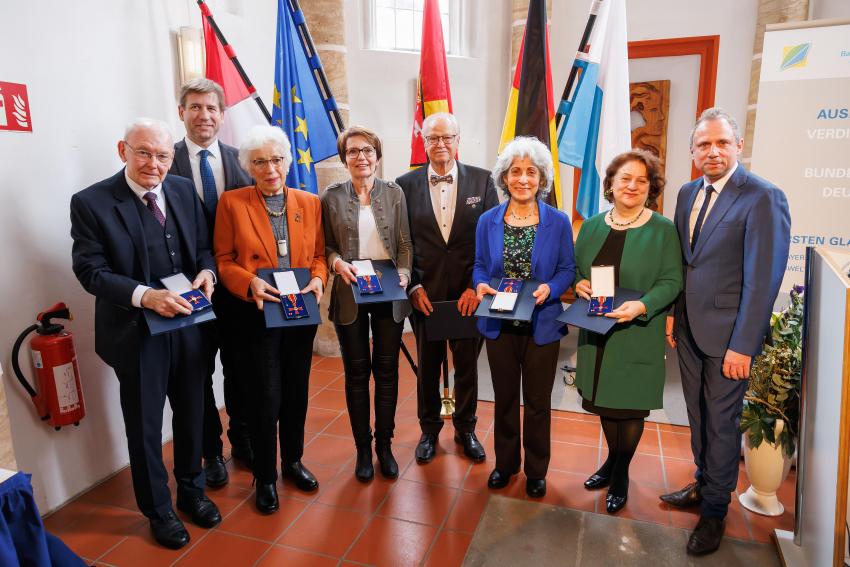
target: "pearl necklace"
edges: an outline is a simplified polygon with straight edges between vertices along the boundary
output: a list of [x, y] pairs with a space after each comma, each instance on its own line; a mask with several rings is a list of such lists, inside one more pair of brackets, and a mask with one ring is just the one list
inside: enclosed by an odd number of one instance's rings
[[608, 217], [612, 225], [620, 227], [626, 227], [631, 225], [641, 218], [642, 215], [645, 210], [645, 206], [635, 217], [630, 220], [626, 222], [621, 223], [614, 220], [613, 214], [614, 210], [613, 207], [609, 212]]

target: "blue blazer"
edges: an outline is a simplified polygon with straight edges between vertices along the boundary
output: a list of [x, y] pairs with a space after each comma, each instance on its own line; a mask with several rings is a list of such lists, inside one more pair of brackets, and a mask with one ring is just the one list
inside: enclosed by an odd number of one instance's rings
[[740, 163], [721, 192], [704, 223], [695, 250], [690, 250], [689, 217], [696, 197], [703, 184], [703, 179], [699, 178], [684, 185], [678, 195], [675, 222], [681, 240], [684, 269], [684, 289], [676, 306], [677, 328], [687, 324], [698, 347], [709, 357], [723, 357], [727, 349], [752, 357], [761, 353], [763, 341], [769, 329], [770, 316], [785, 272], [790, 242], [790, 213], [786, 197], [779, 188], [745, 169]]
[[[542, 345], [557, 341], [567, 334], [566, 326], [554, 320], [563, 310], [560, 297], [574, 281], [575, 264], [571, 224], [566, 214], [540, 201], [539, 206], [540, 217], [531, 258], [531, 274], [533, 278], [545, 283], [550, 287], [551, 293], [543, 304], [535, 308], [532, 319], [533, 335], [536, 344]], [[504, 264], [504, 219], [508, 202], [485, 212], [479, 219], [476, 232], [476, 254], [473, 272], [473, 284], [476, 289], [479, 283], [489, 283], [491, 279], [505, 277]], [[486, 338], [497, 339], [501, 330], [502, 320], [480, 317], [477, 322], [479, 330]]]

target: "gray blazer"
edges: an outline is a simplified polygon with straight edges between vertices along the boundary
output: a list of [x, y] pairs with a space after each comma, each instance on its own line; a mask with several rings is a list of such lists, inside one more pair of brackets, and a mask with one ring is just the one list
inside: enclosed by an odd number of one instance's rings
[[[330, 270], [338, 256], [348, 262], [359, 258], [359, 238], [358, 229], [359, 201], [350, 180], [342, 183], [330, 185], [321, 196], [323, 224], [325, 239], [325, 251]], [[380, 237], [396, 266], [400, 275], [405, 275], [410, 281], [412, 262], [412, 246], [405, 197], [400, 187], [394, 182], [376, 179], [371, 194], [371, 205]], [[332, 322], [342, 325], [352, 324], [357, 317], [358, 309], [353, 297], [352, 286], [335, 277], [331, 294], [329, 317]], [[393, 317], [396, 322], [402, 322], [411, 312], [411, 306], [407, 300], [393, 302]]]

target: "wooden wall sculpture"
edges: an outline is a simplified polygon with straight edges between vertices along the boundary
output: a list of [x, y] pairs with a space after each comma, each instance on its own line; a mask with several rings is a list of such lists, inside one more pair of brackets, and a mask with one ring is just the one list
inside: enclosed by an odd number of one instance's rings
[[[630, 104], [632, 120], [631, 129], [632, 147], [646, 150], [657, 156], [661, 161], [663, 168], [666, 163], [666, 154], [670, 80], [665, 80], [630, 83]], [[658, 199], [653, 209], [663, 214], [663, 193]]]

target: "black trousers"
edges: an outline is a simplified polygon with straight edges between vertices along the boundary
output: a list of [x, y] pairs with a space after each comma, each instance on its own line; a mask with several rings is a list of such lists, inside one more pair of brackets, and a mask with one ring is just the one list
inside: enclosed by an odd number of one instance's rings
[[133, 354], [127, 364], [115, 369], [120, 385], [120, 398], [128, 444], [131, 472], [136, 500], [140, 511], [149, 518], [159, 518], [172, 510], [171, 495], [168, 485], [168, 475], [162, 459], [162, 428], [164, 404], [167, 396], [173, 411], [172, 426], [173, 430], [174, 472], [178, 494], [195, 495], [203, 494], [205, 480], [201, 465], [203, 404], [202, 390], [208, 362], [204, 329], [194, 326], [169, 333], [142, 338], [138, 352]]
[[262, 314], [254, 307], [259, 316], [254, 328], [259, 329], [252, 352], [256, 362], [254, 379], [250, 385], [251, 416], [249, 422], [254, 459], [253, 468], [255, 476], [260, 483], [274, 483], [277, 479], [277, 447], [279, 439], [281, 461], [287, 464], [301, 460], [304, 448], [304, 432], [307, 409], [309, 377], [312, 359], [313, 341], [317, 331], [316, 325], [298, 327], [265, 329]]
[[426, 316], [416, 312], [410, 316], [417, 344], [417, 411], [422, 432], [437, 434], [443, 426], [443, 420], [440, 415], [442, 394], [442, 363], [447, 355], [447, 346], [451, 350], [455, 375], [455, 411], [452, 417], [455, 429], [459, 432], [474, 432], [477, 416], [478, 383], [477, 362], [483, 343], [482, 338], [441, 341], [427, 341], [425, 329]]
[[[388, 303], [360, 305], [357, 317], [351, 325], [335, 325], [344, 365], [346, 401], [354, 439], [357, 445], [367, 445], [371, 443], [369, 384], [370, 374], [375, 378], [374, 404], [375, 408], [375, 439], [388, 440], [392, 438], [395, 425], [394, 421], [398, 395], [398, 361], [403, 322], [394, 322], [392, 304]], [[369, 328], [373, 337], [371, 354], [369, 346]]]
[[[503, 329], [498, 338], [486, 340], [487, 355], [493, 383], [495, 400], [494, 443], [496, 458], [496, 468], [503, 472], [512, 473], [519, 470], [521, 459], [520, 444], [525, 449], [524, 472], [529, 479], [543, 479], [546, 475], [550, 458], [551, 398], [559, 352], [559, 342], [537, 345], [530, 333], [520, 333], [507, 332]], [[520, 427], [520, 390], [524, 403], [524, 413], [522, 421], [522, 435]]]
[[[213, 375], [215, 367], [216, 352], [219, 352], [224, 380], [223, 381], [225, 408], [229, 418], [228, 437], [233, 445], [244, 445], [249, 435], [247, 420], [248, 413], [245, 398], [245, 383], [251, 379], [250, 373], [244, 371], [249, 367], [244, 364], [244, 353], [250, 352], [250, 344], [246, 340], [246, 334], [239, 324], [238, 312], [244, 302], [230, 294], [223, 285], [217, 285], [212, 298], [217, 320], [204, 326], [204, 331], [208, 336], [209, 349], [208, 372], [204, 381], [203, 458], [210, 459], [222, 455], [223, 445], [221, 437], [223, 430], [213, 390]], [[250, 302], [249, 307], [255, 309], [254, 304]]]
[[697, 470], [696, 479], [701, 485], [702, 504], [701, 513], [708, 516], [725, 517], [731, 498], [731, 494], [736, 488], [739, 470], [742, 436], [739, 428], [743, 407], [743, 400], [749, 381], [727, 379], [722, 373], [723, 357], [709, 357], [698, 348], [683, 317], [677, 317], [677, 351], [684, 394], [691, 433], [691, 445]]

